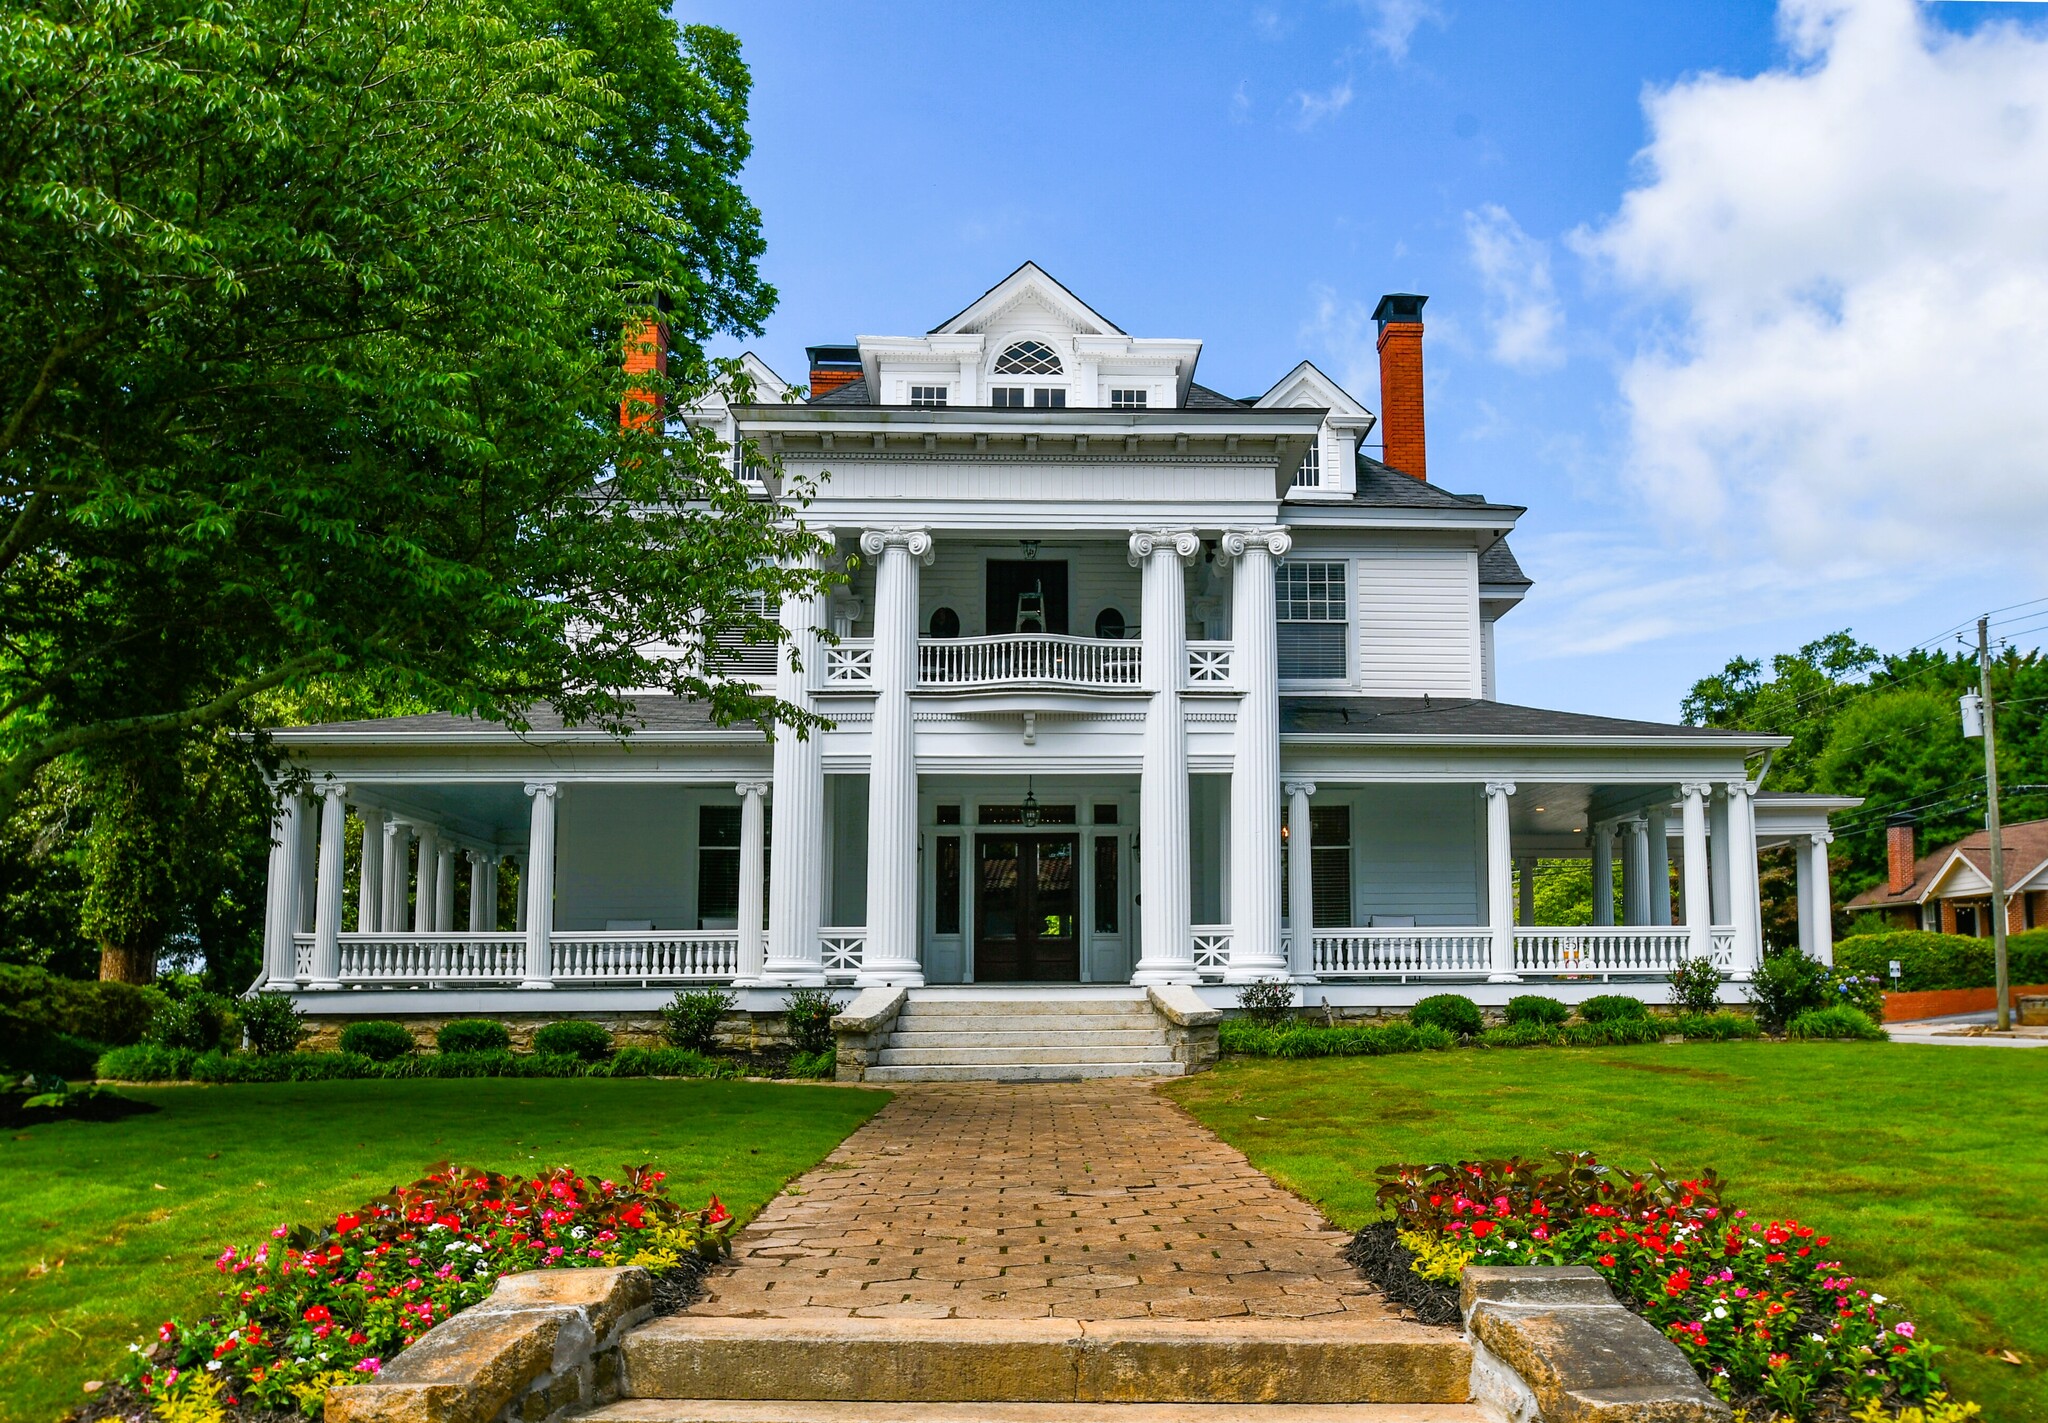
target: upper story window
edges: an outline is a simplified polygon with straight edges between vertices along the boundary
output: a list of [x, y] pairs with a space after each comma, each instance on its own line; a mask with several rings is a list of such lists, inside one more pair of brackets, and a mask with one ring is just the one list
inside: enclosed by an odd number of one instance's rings
[[1034, 340], [1023, 340], [1012, 345], [999, 356], [993, 368], [996, 375], [1060, 375], [1063, 370], [1059, 357], [1051, 347], [1043, 342]]
[[1319, 436], [1311, 444], [1303, 463], [1293, 476], [1292, 487], [1319, 487], [1321, 476], [1320, 456], [1321, 452], [1321, 441]]
[[994, 387], [991, 391], [991, 404], [996, 408], [1022, 408], [1025, 404], [1025, 390], [1020, 387]]
[[1111, 409], [1146, 409], [1148, 402], [1148, 392], [1142, 389], [1125, 389], [1113, 388], [1110, 392]]
[[1066, 391], [1062, 388], [1035, 388], [1028, 390], [1022, 387], [991, 387], [991, 405], [996, 408], [1023, 408], [1027, 406], [1042, 409], [1064, 409], [1066, 405]]
[[1348, 672], [1347, 652], [1349, 637], [1345, 566], [1342, 561], [1308, 561], [1288, 560], [1276, 569], [1276, 596], [1278, 623], [1277, 654], [1279, 677], [1290, 680], [1343, 680]]
[[948, 405], [948, 387], [944, 385], [910, 385], [909, 390], [909, 402], [910, 406], [943, 407]]

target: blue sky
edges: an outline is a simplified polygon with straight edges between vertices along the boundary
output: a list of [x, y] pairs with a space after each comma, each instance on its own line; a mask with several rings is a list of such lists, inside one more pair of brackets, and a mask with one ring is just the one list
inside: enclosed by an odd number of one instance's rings
[[[1397, 0], [885, 6], [683, 1], [677, 15], [735, 30], [756, 78], [749, 190], [762, 209], [779, 309], [752, 349], [799, 380], [807, 344], [928, 329], [1028, 257], [1133, 334], [1202, 338], [1201, 381], [1234, 395], [1261, 392], [1304, 355], [1378, 407], [1370, 311], [1382, 291], [1427, 292], [1431, 478], [1531, 508], [1514, 542], [1538, 587], [1498, 634], [1503, 699], [1668, 719], [1691, 681], [1737, 655], [1768, 655], [1845, 625], [1887, 650], [1920, 642], [1986, 609], [2047, 594], [2035, 552], [2048, 510], [2048, 210], [2048, 5], [1854, 0], [1548, 4]], [[2047, 601], [2005, 614], [2002, 630], [2036, 645]]]

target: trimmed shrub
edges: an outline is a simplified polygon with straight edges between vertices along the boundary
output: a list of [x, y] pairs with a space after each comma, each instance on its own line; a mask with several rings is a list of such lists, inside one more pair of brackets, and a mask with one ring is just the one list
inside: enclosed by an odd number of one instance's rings
[[621, 1078], [630, 1077], [661, 1077], [717, 1079], [738, 1077], [741, 1073], [735, 1064], [685, 1048], [660, 1048], [626, 1047], [618, 1050], [608, 1060], [588, 1065], [587, 1075]]
[[1510, 999], [1505, 1008], [1506, 1022], [1510, 1025], [1554, 1025], [1563, 1023], [1570, 1016], [1571, 1010], [1567, 1005], [1555, 999], [1540, 995], [1520, 995]]
[[1422, 998], [1409, 1012], [1409, 1021], [1419, 1026], [1434, 1026], [1460, 1036], [1476, 1035], [1483, 1029], [1484, 1021], [1480, 1009], [1473, 1000], [1459, 994], [1439, 994]]
[[1754, 1039], [1761, 1036], [1761, 1031], [1754, 1019], [1749, 1016], [1725, 1011], [1710, 1013], [1680, 1013], [1670, 1021], [1671, 1028], [1685, 1038], [1724, 1041], [1743, 1039]]
[[397, 1022], [385, 1020], [368, 1020], [348, 1024], [339, 1035], [339, 1048], [342, 1053], [362, 1056], [378, 1063], [388, 1062], [416, 1053], [417, 1045], [410, 1032]]
[[306, 1034], [303, 1017], [287, 994], [265, 992], [252, 995], [242, 1001], [239, 1012], [243, 1033], [250, 1048], [259, 1055], [275, 1055], [294, 1052]]
[[831, 1022], [841, 1005], [829, 990], [812, 987], [800, 987], [791, 991], [785, 1007], [786, 1024], [792, 1049], [799, 1055], [823, 1053], [834, 1046]]
[[[1991, 940], [1919, 931], [1895, 931], [1846, 937], [1835, 944], [1833, 957], [1838, 970], [1881, 979], [1884, 987], [1909, 992], [1991, 987], [1995, 984], [1994, 946]], [[2012, 985], [2048, 984], [2048, 929], [2035, 929], [2008, 937], [2008, 974]], [[1895, 959], [1901, 966], [1901, 977], [1895, 984], [1889, 977], [1889, 963]]]
[[114, 1048], [103, 1054], [97, 1064], [95, 1075], [102, 1080], [142, 1082], [177, 1081], [189, 1078], [193, 1062], [200, 1055], [190, 1049], [176, 1049], [148, 1043]]
[[1649, 1016], [1648, 1006], [1641, 1000], [1630, 996], [1609, 994], [1590, 997], [1579, 1004], [1578, 1015], [1588, 1024], [1612, 1023], [1616, 1021], [1645, 1018]]
[[1682, 1013], [1704, 1015], [1713, 1013], [1719, 1005], [1719, 991], [1726, 978], [1709, 957], [1683, 959], [1670, 975], [1671, 992], [1670, 1003]]
[[302, 1082], [357, 1079], [378, 1076], [378, 1065], [363, 1056], [346, 1053], [290, 1053], [265, 1056], [214, 1051], [198, 1056], [191, 1064], [189, 1075], [194, 1082], [231, 1083]]
[[1828, 1006], [1832, 997], [1828, 967], [1794, 949], [1788, 949], [1766, 956], [1746, 989], [1760, 1026], [1767, 1032], [1781, 1033], [1792, 1019], [1804, 1013]]
[[1662, 1024], [1648, 1017], [1615, 1019], [1603, 1022], [1525, 1023], [1489, 1028], [1478, 1036], [1479, 1045], [1491, 1048], [1552, 1047], [1601, 1047], [1635, 1045], [1660, 1041], [1664, 1030]]
[[1249, 1020], [1268, 1027], [1282, 1027], [1293, 1015], [1295, 993], [1292, 984], [1283, 979], [1258, 979], [1243, 985], [1237, 996], [1238, 1007]]
[[170, 999], [160, 1006], [151, 1021], [146, 1040], [163, 1047], [201, 1052], [209, 1051], [219, 1046], [226, 1031], [230, 1015], [225, 999], [218, 995], [202, 991], [193, 991]]
[[788, 1076], [793, 1079], [812, 1080], [830, 1080], [836, 1075], [836, 1047], [820, 1053], [808, 1054], [798, 1054], [791, 1059], [787, 1069]]
[[588, 1076], [590, 1065], [575, 1057], [551, 1054], [516, 1054], [507, 1049], [477, 1051], [441, 1052], [404, 1057], [383, 1065], [374, 1075], [396, 1078], [464, 1079], [475, 1078], [561, 1078]]
[[35, 1031], [11, 1045], [8, 1055], [12, 1066], [25, 1071], [68, 1080], [93, 1078], [99, 1058], [108, 1050], [106, 1045], [59, 1032]]
[[580, 1020], [568, 1020], [548, 1024], [537, 1031], [533, 1040], [534, 1054], [570, 1056], [584, 1062], [598, 1062], [609, 1057], [614, 1049], [612, 1034], [599, 1024]]
[[509, 1052], [511, 1041], [510, 1031], [501, 1023], [487, 1019], [470, 1018], [450, 1020], [436, 1034], [436, 1049], [443, 1054], [461, 1054]]
[[698, 989], [678, 992], [662, 1010], [664, 1037], [670, 1046], [704, 1052], [715, 1044], [718, 1027], [724, 1016], [732, 1011], [738, 1001], [736, 994], [720, 989]]
[[1786, 1025], [1786, 1036], [1794, 1040], [1887, 1040], [1888, 1034], [1867, 1016], [1854, 1008], [1842, 1004], [1801, 1012]]
[[1227, 1019], [1219, 1025], [1221, 1051], [1250, 1056], [1292, 1058], [1387, 1055], [1428, 1050], [1444, 1050], [1456, 1046], [1457, 1036], [1444, 1028], [1410, 1023], [1395, 1023], [1382, 1026], [1315, 1027], [1303, 1024], [1279, 1028], [1266, 1027], [1245, 1019]]
[[167, 999], [159, 989], [114, 982], [68, 979], [34, 966], [0, 964], [0, 1065], [32, 1069], [35, 1064], [17, 1060], [52, 1035], [115, 1047], [141, 1042], [156, 1011]]

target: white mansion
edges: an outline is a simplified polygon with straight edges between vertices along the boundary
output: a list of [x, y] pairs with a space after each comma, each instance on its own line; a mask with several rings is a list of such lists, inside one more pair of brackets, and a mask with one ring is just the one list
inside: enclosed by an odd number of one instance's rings
[[[759, 403], [689, 411], [729, 440], [745, 435], [819, 489], [806, 515], [849, 571], [831, 597], [782, 607], [803, 670], [763, 659], [749, 668], [831, 723], [808, 740], [713, 724], [695, 703], [643, 698], [644, 728], [624, 741], [542, 720], [531, 733], [439, 714], [303, 727], [277, 737], [313, 774], [313, 792], [284, 802], [272, 865], [265, 980], [317, 1014], [644, 1010], [688, 983], [730, 984], [763, 1009], [796, 984], [907, 985], [927, 995], [1005, 994], [1077, 1003], [1133, 997], [1130, 985], [1180, 984], [1222, 1007], [1248, 979], [1292, 978], [1307, 1004], [1398, 1005], [1449, 986], [1491, 1003], [1536, 984], [1568, 999], [1633, 981], [1654, 1002], [1679, 959], [1709, 955], [1738, 977], [1759, 960], [1758, 846], [1797, 844], [1808, 950], [1828, 945], [1827, 800], [1759, 793], [1773, 738], [1511, 706], [1494, 700], [1494, 630], [1530, 587], [1506, 542], [1523, 510], [1426, 482], [1419, 296], [1389, 295], [1379, 306], [1384, 421], [1306, 361], [1260, 395], [1233, 399], [1196, 383], [1200, 341], [1129, 336], [1029, 263], [929, 333], [815, 348], [805, 401], [750, 356]], [[1534, 862], [1592, 857], [1592, 924], [1535, 925]], [[506, 874], [518, 877], [517, 912], [497, 908]], [[1386, 462], [1363, 452], [1377, 426]]]

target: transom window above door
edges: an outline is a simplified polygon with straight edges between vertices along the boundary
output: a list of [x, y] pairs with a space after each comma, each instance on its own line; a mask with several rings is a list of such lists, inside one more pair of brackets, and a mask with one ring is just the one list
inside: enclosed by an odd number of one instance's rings
[[1043, 341], [1023, 340], [1012, 345], [997, 358], [993, 370], [997, 375], [1057, 375], [1062, 373], [1063, 368], [1057, 353]]

